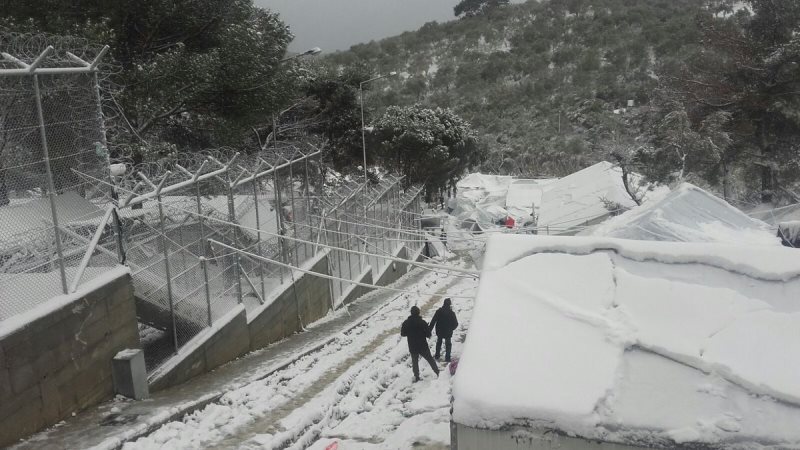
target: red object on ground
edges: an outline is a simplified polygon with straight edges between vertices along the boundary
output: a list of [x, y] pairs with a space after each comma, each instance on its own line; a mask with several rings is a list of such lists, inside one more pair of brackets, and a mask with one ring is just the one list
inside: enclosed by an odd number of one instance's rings
[[451, 375], [455, 375], [458, 365], [458, 359], [454, 359], [449, 365], [449, 371]]
[[338, 448], [338, 441], [335, 441], [327, 446], [325, 449], [326, 450], [337, 450]]
[[505, 226], [510, 229], [515, 227], [515, 221], [512, 216], [507, 216], [505, 224]]

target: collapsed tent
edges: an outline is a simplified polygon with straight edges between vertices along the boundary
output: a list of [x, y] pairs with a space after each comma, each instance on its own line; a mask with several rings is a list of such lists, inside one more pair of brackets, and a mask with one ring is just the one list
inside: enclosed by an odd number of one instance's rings
[[793, 204], [776, 208], [771, 205], [764, 205], [748, 212], [749, 216], [762, 221], [770, 225], [775, 226], [783, 222], [800, 221], [800, 204]]
[[495, 448], [533, 449], [538, 448], [624, 448], [606, 443], [626, 444], [626, 448], [676, 447], [687, 448], [797, 448], [800, 444], [800, 340], [797, 324], [800, 319], [800, 263], [795, 250], [779, 247], [640, 241], [602, 238], [495, 235], [489, 241], [472, 321], [453, 386], [454, 440], [460, 450]]
[[450, 203], [451, 213], [458, 218], [461, 223], [475, 223], [484, 228], [505, 223], [508, 217], [513, 218], [516, 223], [521, 225], [529, 221], [534, 208], [538, 211], [544, 191], [554, 179], [515, 179], [509, 176], [484, 175], [475, 173], [467, 176], [456, 185], [458, 189], [456, 198]]
[[716, 196], [688, 183], [683, 184], [659, 200], [650, 202], [630, 210], [603, 223], [589, 233], [589, 235], [641, 240], [692, 242], [720, 242], [777, 245], [779, 242], [766, 224], [750, 217]]
[[[603, 161], [549, 184], [543, 194], [538, 223], [539, 227], [546, 227], [558, 234], [569, 234], [578, 231], [577, 227], [593, 225], [603, 221], [615, 212], [615, 208], [627, 209], [636, 205], [623, 186], [621, 169], [608, 162]], [[634, 177], [634, 183], [638, 183], [639, 177]]]
[[501, 176], [472, 173], [457, 183], [457, 195], [454, 202], [450, 206], [452, 215], [456, 216], [460, 221], [471, 220], [483, 225], [489, 225], [506, 216], [505, 201], [508, 189], [513, 180], [511, 176]]
[[532, 213], [539, 215], [544, 193], [556, 179], [519, 179], [513, 181], [509, 187], [506, 198], [506, 208], [510, 216], [515, 218], [517, 223], [524, 224], [532, 219]]

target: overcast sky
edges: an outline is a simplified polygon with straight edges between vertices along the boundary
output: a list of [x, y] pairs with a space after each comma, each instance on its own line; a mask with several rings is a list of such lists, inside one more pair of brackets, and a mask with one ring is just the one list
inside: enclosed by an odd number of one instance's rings
[[255, 0], [255, 4], [274, 10], [280, 14], [284, 22], [290, 26], [295, 39], [290, 46], [290, 51], [301, 52], [313, 47], [319, 47], [327, 52], [349, 49], [352, 45], [399, 34], [404, 31], [416, 30], [425, 23], [435, 20], [440, 22], [453, 19], [453, 8], [459, 0]]

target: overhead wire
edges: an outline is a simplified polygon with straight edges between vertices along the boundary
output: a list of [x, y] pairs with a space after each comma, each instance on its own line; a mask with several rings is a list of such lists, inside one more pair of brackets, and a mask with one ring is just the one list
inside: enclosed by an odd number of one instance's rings
[[[236, 248], [220, 242], [209, 239], [209, 241], [233, 251], [248, 254], [251, 258], [260, 260], [267, 263], [276, 265], [313, 276], [342, 282], [368, 288], [393, 292], [421, 295], [437, 296], [441, 296], [441, 293], [435, 293], [388, 287], [368, 283], [364, 283], [344, 278], [313, 271], [297, 267], [262, 256], [246, 252], [242, 252]], [[452, 295], [448, 294], [449, 297], [456, 298], [474, 299], [476, 296]]]

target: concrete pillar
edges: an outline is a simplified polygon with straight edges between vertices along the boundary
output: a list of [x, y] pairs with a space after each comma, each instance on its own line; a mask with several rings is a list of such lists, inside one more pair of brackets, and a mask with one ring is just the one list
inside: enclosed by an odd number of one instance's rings
[[143, 350], [137, 349], [126, 349], [116, 354], [112, 362], [112, 372], [115, 392], [124, 396], [137, 400], [141, 400], [149, 398], [149, 390]]

